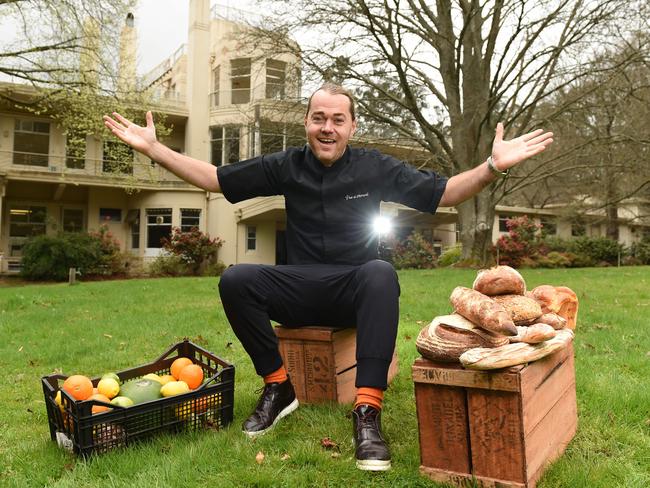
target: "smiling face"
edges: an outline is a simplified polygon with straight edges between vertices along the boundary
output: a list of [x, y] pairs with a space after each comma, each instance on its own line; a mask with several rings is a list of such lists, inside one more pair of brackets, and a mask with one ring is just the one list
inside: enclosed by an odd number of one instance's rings
[[320, 162], [325, 166], [330, 166], [344, 154], [349, 140], [356, 130], [356, 121], [352, 116], [350, 108], [351, 101], [346, 95], [329, 93], [323, 90], [318, 90], [312, 96], [309, 110], [305, 118], [305, 125], [307, 140], [312, 151]]

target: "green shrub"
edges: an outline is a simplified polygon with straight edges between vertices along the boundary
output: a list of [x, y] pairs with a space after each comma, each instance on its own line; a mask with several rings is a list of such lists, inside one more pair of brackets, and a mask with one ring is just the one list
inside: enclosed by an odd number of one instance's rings
[[64, 281], [68, 279], [69, 268], [76, 268], [84, 274], [94, 274], [101, 265], [103, 259], [102, 248], [99, 240], [92, 236], [82, 233], [63, 233], [56, 236], [41, 235], [30, 239], [23, 248], [22, 266], [21, 275], [28, 280], [45, 280]]
[[571, 251], [577, 255], [587, 258], [594, 265], [601, 263], [617, 264], [619, 255], [624, 256], [624, 251], [623, 246], [616, 241], [605, 237], [596, 237], [582, 236], [571, 241]]
[[642, 241], [631, 244], [629, 255], [634, 258], [638, 264], [642, 264], [646, 265], [650, 264], [650, 237], [646, 237]]
[[194, 226], [189, 232], [182, 232], [180, 228], [174, 228], [171, 237], [162, 239], [163, 249], [171, 254], [179, 257], [181, 261], [185, 263], [190, 271], [192, 275], [200, 275], [204, 274], [204, 269], [212, 266], [217, 262], [218, 250], [222, 246], [224, 241], [219, 238], [212, 238], [202, 232]]
[[562, 268], [571, 266], [572, 260], [575, 256], [568, 253], [564, 253], [555, 251], [552, 251], [545, 255], [540, 255], [537, 259], [537, 263], [538, 267], [545, 268]]
[[447, 267], [455, 264], [460, 261], [462, 253], [462, 246], [459, 244], [449, 247], [444, 250], [441, 255], [438, 259], [438, 265], [442, 267]]
[[432, 244], [423, 238], [421, 234], [417, 232], [412, 232], [404, 242], [397, 244], [393, 252], [392, 257], [393, 264], [396, 269], [414, 268], [417, 269], [430, 269], [436, 267], [436, 263], [437, 257], [434, 251]]
[[160, 255], [148, 265], [147, 270], [150, 276], [166, 277], [189, 276], [193, 274], [191, 268], [180, 256], [174, 255]]

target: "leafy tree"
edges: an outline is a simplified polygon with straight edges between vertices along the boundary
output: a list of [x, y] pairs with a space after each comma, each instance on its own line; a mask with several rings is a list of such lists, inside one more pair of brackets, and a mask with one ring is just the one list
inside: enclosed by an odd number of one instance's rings
[[[522, 0], [439, 0], [435, 2], [420, 0], [335, 0], [325, 3], [303, 0], [291, 3], [290, 12], [286, 8], [287, 2], [270, 2], [271, 16], [263, 20], [266, 31], [275, 24], [276, 51], [292, 47], [283, 41], [288, 32], [302, 41], [302, 58], [314, 79], [334, 79], [360, 91], [360, 112], [364, 118], [386, 127], [435, 155], [429, 164], [450, 176], [476, 166], [489, 154], [496, 124], [500, 120], [506, 125], [506, 138], [540, 126], [538, 108], [560, 92], [598, 72], [607, 77], [625, 70], [633, 60], [648, 53], [647, 41], [632, 42], [633, 32], [645, 28], [647, 2], [615, 0], [526, 2]], [[463, 257], [486, 261], [492, 232], [495, 205], [514, 189], [521, 189], [523, 179], [528, 184], [536, 184], [555, 174], [565, 174], [575, 170], [561, 163], [560, 150], [554, 164], [545, 164], [538, 170], [517, 168], [509, 182], [500, 183], [458, 206]], [[603, 61], [599, 56], [612, 44], [628, 44], [636, 56], [621, 63]]]

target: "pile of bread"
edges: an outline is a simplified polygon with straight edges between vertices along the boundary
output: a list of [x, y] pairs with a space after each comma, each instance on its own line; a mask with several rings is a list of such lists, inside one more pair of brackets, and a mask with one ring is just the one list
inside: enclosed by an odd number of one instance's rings
[[437, 317], [427, 326], [422, 329], [416, 341], [416, 347], [422, 356], [435, 361], [459, 362], [466, 368], [484, 370], [502, 368], [530, 362], [539, 359], [567, 346], [573, 339], [577, 318], [578, 302], [576, 294], [569, 288], [562, 286], [541, 285], [527, 292], [525, 281], [519, 272], [509, 266], [498, 266], [479, 272], [471, 289], [460, 286], [454, 289], [450, 297], [455, 313]]

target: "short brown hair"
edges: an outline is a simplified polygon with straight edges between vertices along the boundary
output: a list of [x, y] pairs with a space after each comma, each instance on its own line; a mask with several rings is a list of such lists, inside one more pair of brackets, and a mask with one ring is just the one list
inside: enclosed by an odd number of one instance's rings
[[313, 97], [316, 92], [321, 90], [333, 95], [344, 95], [349, 99], [350, 103], [350, 112], [352, 120], [356, 120], [355, 101], [354, 97], [351, 91], [338, 84], [331, 82], [327, 82], [313, 92], [309, 98], [306, 111], [306, 115], [308, 115], [311, 106], [311, 102]]

